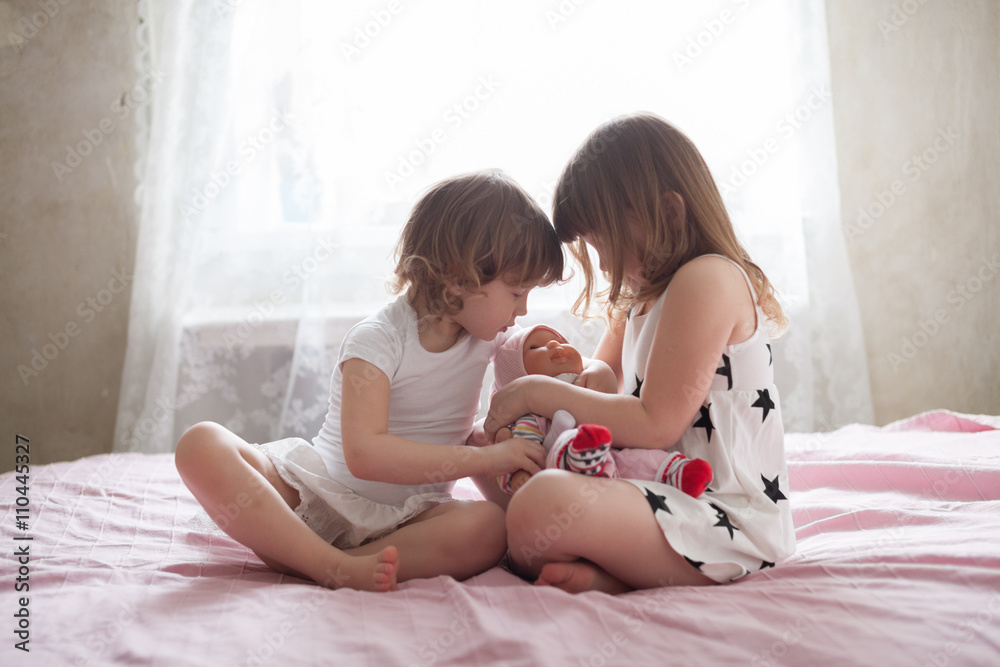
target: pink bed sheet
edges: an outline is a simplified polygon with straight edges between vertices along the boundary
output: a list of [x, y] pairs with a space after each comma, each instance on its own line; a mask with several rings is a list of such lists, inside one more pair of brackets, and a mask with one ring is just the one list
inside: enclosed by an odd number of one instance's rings
[[[15, 531], [15, 475], [0, 476], [3, 552], [0, 567], [4, 645], [0, 649], [1, 665], [539, 665], [1000, 665], [1000, 435], [998, 419], [934, 412], [882, 428], [855, 425], [830, 433], [788, 435], [787, 444], [798, 551], [788, 562], [720, 587], [659, 589], [614, 597], [598, 593], [575, 595], [531, 585], [498, 568], [461, 583], [447, 577], [408, 582], [391, 595], [329, 590], [269, 571], [254, 555], [228, 537], [195, 531], [188, 521], [198, 510], [167, 455], [104, 455], [32, 469], [29, 531]], [[14, 535], [30, 535], [30, 592], [15, 593]], [[30, 654], [14, 649], [19, 595], [30, 598]]]

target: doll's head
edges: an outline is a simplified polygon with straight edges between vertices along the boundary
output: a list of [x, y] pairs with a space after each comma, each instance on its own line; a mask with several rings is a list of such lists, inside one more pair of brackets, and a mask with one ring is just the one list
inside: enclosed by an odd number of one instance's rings
[[568, 343], [565, 337], [557, 331], [545, 325], [537, 325], [516, 332], [499, 349], [494, 360], [495, 377], [493, 390], [497, 391], [515, 379], [528, 375], [540, 374], [553, 377], [567, 373], [580, 374], [583, 370], [583, 362], [579, 351]]

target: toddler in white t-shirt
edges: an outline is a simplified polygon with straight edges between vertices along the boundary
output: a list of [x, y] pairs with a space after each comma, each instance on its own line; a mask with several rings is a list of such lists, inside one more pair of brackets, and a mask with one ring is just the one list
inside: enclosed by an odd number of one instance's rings
[[[504, 511], [495, 502], [454, 500], [449, 493], [454, 480], [470, 476], [482, 480], [520, 469], [536, 472], [544, 465], [545, 451], [537, 442], [516, 438], [487, 446], [471, 436], [485, 371], [518, 316], [524, 315], [530, 289], [561, 279], [564, 254], [547, 216], [520, 186], [496, 170], [453, 177], [432, 187], [416, 204], [398, 242], [394, 286], [398, 299], [353, 328], [343, 342], [332, 381], [328, 417], [312, 444], [298, 437], [255, 446], [218, 424], [206, 422], [191, 427], [177, 444], [176, 465], [184, 482], [220, 528], [256, 553], [271, 568], [332, 586], [378, 591], [395, 590], [399, 581], [447, 574], [462, 580], [496, 565], [507, 549]], [[584, 373], [609, 373], [606, 364], [598, 363]], [[221, 509], [239, 506], [236, 516], [227, 516]]]

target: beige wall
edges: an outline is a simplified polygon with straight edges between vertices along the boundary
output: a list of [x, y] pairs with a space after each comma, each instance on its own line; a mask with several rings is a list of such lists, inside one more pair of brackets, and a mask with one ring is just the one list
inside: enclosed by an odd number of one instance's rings
[[[1000, 4], [992, 0], [872, 2], [868, 0], [828, 0], [828, 20], [844, 223], [861, 303], [878, 423], [936, 407], [1000, 414], [1000, 277], [988, 263], [999, 258], [1000, 166]], [[0, 293], [3, 375], [0, 385], [0, 419], [8, 453], [17, 433], [31, 438], [33, 463], [70, 459], [111, 449], [130, 297], [115, 278], [115, 270], [131, 274], [135, 234], [133, 122], [118, 106], [135, 84], [135, 2], [120, 0], [31, 2], [0, 2], [0, 273], [5, 289]], [[103, 138], [79, 164], [59, 179], [51, 163], [66, 162], [67, 148], [88, 140], [86, 133]], [[17, 366], [30, 368], [36, 349], [46, 367], [23, 381]], [[0, 456], [0, 471], [12, 468], [13, 455]], [[925, 169], [910, 160], [927, 152]], [[28, 34], [23, 42], [10, 42], [9, 34]], [[43, 4], [58, 11], [43, 19]], [[871, 217], [859, 219], [859, 208], [869, 208]]]
[[833, 95], [843, 221], [862, 314], [877, 422], [883, 423], [928, 409], [943, 408], [976, 413], [1000, 414], [1000, 120], [1000, 4], [994, 0], [924, 1], [828, 0], [827, 9]]
[[[135, 2], [107, 0], [33, 2], [0, 2], [0, 262], [4, 290], [0, 293], [2, 378], [0, 382], [0, 470], [12, 469], [15, 434], [30, 438], [32, 464], [71, 459], [111, 449], [126, 335], [130, 293], [115, 277], [115, 270], [130, 275], [134, 252], [134, 120], [118, 106], [138, 79], [134, 65], [137, 21]], [[57, 174], [52, 162], [67, 163], [67, 145], [78, 148], [82, 141], [96, 144], [70, 172]], [[17, 366], [32, 370], [33, 356], [38, 375], [22, 375]]]

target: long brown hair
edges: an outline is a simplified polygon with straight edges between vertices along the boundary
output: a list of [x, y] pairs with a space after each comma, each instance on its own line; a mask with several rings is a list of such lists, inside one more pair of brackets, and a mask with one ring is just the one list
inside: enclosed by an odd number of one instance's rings
[[[751, 259], [737, 237], [719, 191], [705, 161], [690, 139], [667, 121], [649, 112], [615, 118], [596, 129], [584, 142], [566, 166], [554, 191], [553, 223], [561, 241], [571, 244], [571, 252], [580, 264], [586, 284], [573, 309], [586, 315], [595, 296], [595, 271], [583, 235], [593, 235], [604, 244], [608, 289], [595, 297], [607, 300], [607, 316], [617, 320], [631, 307], [654, 300], [665, 290], [676, 271], [688, 261], [705, 254], [720, 254], [739, 264], [748, 273], [757, 295], [757, 301], [777, 333], [788, 324], [772, 286], [763, 271]], [[636, 253], [643, 260], [642, 273], [648, 283], [632, 294], [625, 285], [624, 266], [629, 253]], [[625, 217], [633, 214], [646, 240], [639, 248]]]
[[499, 170], [494, 169], [456, 176], [437, 183], [424, 194], [413, 208], [396, 247], [397, 263], [390, 288], [395, 294], [409, 288], [409, 298], [423, 306], [429, 318], [455, 314], [463, 308], [462, 299], [448, 288], [457, 286], [473, 292], [498, 277], [520, 286], [546, 285], [562, 279], [564, 260], [562, 248], [551, 222], [533, 199], [512, 179]]

